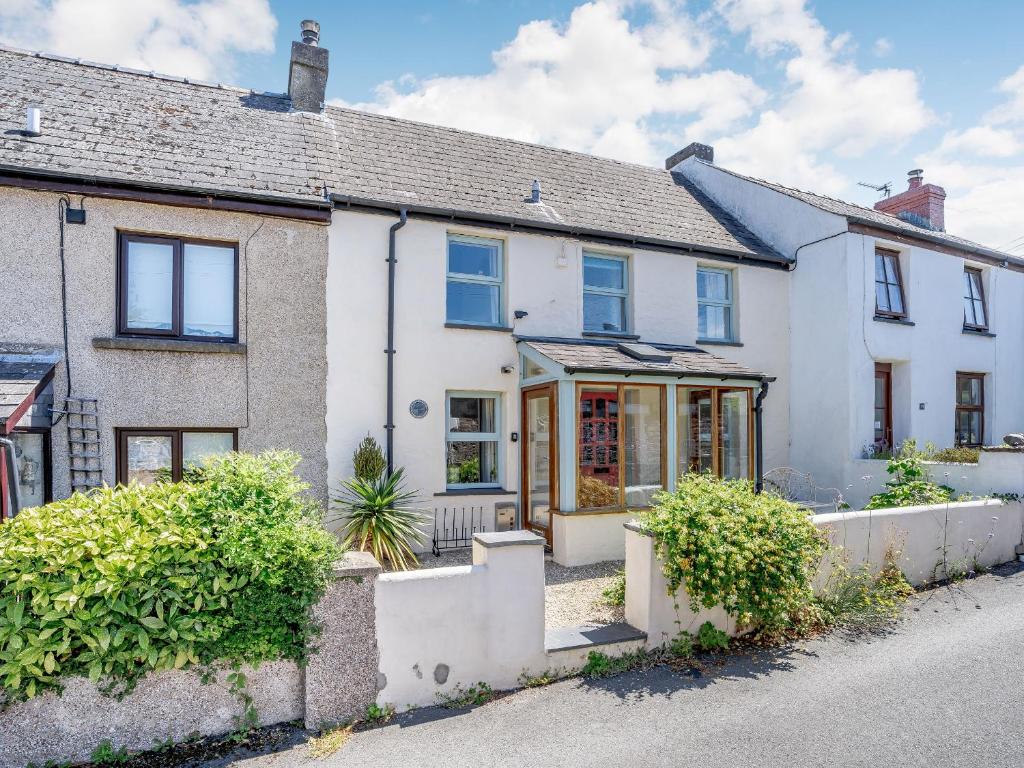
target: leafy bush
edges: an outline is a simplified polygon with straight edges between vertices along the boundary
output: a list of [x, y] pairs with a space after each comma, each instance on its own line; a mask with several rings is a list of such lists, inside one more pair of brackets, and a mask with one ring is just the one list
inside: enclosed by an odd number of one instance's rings
[[625, 574], [625, 569], [619, 569], [613, 577], [612, 583], [602, 591], [602, 595], [605, 602], [611, 606], [625, 606], [626, 585]]
[[887, 490], [873, 496], [864, 509], [877, 509], [946, 503], [952, 500], [955, 492], [952, 488], [932, 482], [924, 467], [922, 458], [918, 455], [908, 453], [897, 456], [888, 461], [887, 472], [891, 479], [885, 483]]
[[778, 626], [788, 624], [790, 614], [812, 600], [812, 580], [825, 548], [825, 541], [804, 510], [782, 498], [767, 493], [755, 494], [752, 483], [740, 480], [719, 480], [711, 475], [688, 475], [683, 477], [675, 491], [656, 496], [656, 506], [639, 514], [642, 526], [653, 535], [666, 578], [673, 593], [682, 585], [686, 588], [693, 611], [721, 604], [742, 625]]
[[980, 449], [964, 446], [957, 446], [934, 451], [929, 457], [929, 460], [942, 463], [964, 463], [973, 464], [978, 463], [980, 456]]
[[378, 479], [386, 471], [387, 463], [381, 447], [373, 437], [367, 434], [357, 448], [353, 455], [354, 476], [362, 480], [371, 481]]
[[410, 542], [423, 542], [426, 534], [419, 528], [429, 520], [427, 516], [412, 507], [417, 493], [405, 490], [403, 485], [404, 471], [400, 468], [393, 473], [370, 481], [356, 478], [343, 482], [343, 493], [333, 499], [344, 508], [343, 546], [371, 552], [377, 560], [397, 570], [406, 570], [417, 561]]
[[875, 576], [868, 566], [864, 565], [852, 571], [837, 565], [831, 574], [824, 588], [815, 600], [816, 614], [813, 619], [823, 628], [838, 627], [853, 631], [877, 632], [884, 629], [898, 618], [907, 599], [914, 591], [896, 563], [896, 554], [887, 549], [882, 570]]
[[304, 495], [305, 485], [292, 473], [300, 457], [290, 452], [257, 455], [233, 454], [211, 459], [206, 467], [190, 474], [190, 482], [107, 488], [23, 512], [0, 528], [0, 685], [6, 700], [28, 699], [47, 689], [59, 689], [62, 676], [86, 675], [108, 693], [125, 694], [148, 672], [224, 661], [233, 665], [281, 659], [303, 660], [309, 638], [316, 632], [308, 611], [324, 592], [339, 550], [335, 538], [320, 527], [318, 507]]
[[727, 633], [715, 627], [710, 621], [705, 621], [699, 629], [696, 640], [698, 645], [705, 651], [723, 650], [727, 650], [729, 645], [729, 637]]

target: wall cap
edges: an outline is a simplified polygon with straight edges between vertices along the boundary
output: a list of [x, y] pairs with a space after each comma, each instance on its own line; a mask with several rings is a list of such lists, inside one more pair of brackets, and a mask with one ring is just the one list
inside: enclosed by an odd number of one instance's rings
[[517, 531], [475, 533], [472, 541], [486, 548], [491, 548], [526, 545], [544, 546], [545, 539], [527, 530]]
[[355, 551], [350, 551], [345, 553], [341, 559], [335, 562], [333, 569], [335, 578], [348, 578], [360, 576], [370, 576], [379, 574], [382, 570], [382, 566], [369, 552]]
[[624, 528], [629, 531], [645, 536], [653, 538], [653, 534], [650, 530], [644, 529], [637, 521], [630, 521], [623, 524]]

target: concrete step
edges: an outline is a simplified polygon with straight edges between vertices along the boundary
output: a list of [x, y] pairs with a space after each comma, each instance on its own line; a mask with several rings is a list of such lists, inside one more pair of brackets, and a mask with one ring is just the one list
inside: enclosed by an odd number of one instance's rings
[[545, 632], [545, 649], [551, 669], [575, 669], [584, 665], [591, 651], [598, 651], [610, 657], [615, 657], [642, 649], [645, 645], [647, 637], [646, 633], [626, 623], [615, 623], [604, 625], [587, 625], [552, 629]]

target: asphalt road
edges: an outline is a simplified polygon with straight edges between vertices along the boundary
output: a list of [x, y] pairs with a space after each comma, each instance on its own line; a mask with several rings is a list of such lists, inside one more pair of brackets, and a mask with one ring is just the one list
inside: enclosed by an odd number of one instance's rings
[[385, 727], [358, 733], [333, 756], [313, 762], [301, 744], [286, 752], [229, 763], [235, 768], [295, 768], [427, 767], [664, 766], [787, 766], [1024, 766], [1024, 567], [1009, 567], [957, 587], [937, 589], [914, 598], [902, 624], [891, 634], [866, 640], [834, 635], [770, 654], [735, 656], [701, 677], [661, 667], [599, 681], [568, 680], [544, 688], [521, 691], [473, 710], [457, 712], [433, 708], [400, 716]]

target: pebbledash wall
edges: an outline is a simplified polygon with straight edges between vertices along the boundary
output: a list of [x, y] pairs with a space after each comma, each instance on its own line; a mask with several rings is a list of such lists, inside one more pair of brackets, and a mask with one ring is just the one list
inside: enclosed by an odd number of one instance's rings
[[[734, 267], [739, 346], [706, 346], [706, 350], [777, 378], [765, 402], [765, 467], [788, 464], [788, 275], [784, 270], [713, 262], [675, 254], [592, 245], [565, 238], [450, 225], [412, 217], [397, 233], [395, 364], [395, 464], [407, 469], [408, 485], [420, 492], [424, 508], [483, 506], [489, 518], [497, 501], [517, 501], [520, 488], [519, 443], [512, 442], [512, 432], [521, 433], [520, 364], [513, 335], [582, 338], [582, 249], [629, 256], [632, 327], [643, 341], [693, 345], [697, 337], [696, 266], [703, 263]], [[335, 210], [330, 230], [327, 289], [328, 359], [327, 392], [327, 453], [330, 478], [344, 478], [352, 473], [351, 455], [367, 432], [383, 443], [386, 399], [386, 331], [388, 230], [398, 217]], [[445, 396], [448, 391], [495, 393], [500, 396], [501, 493], [446, 494], [445, 447]], [[447, 233], [502, 239], [505, 245], [504, 331], [445, 328]], [[413, 418], [408, 407], [417, 398], [426, 402], [430, 411], [422, 418]], [[530, 313], [521, 320], [513, 318], [515, 309]], [[622, 558], [621, 543], [611, 557]]]
[[[150, 750], [169, 742], [179, 742], [195, 736], [216, 736], [236, 730], [243, 709], [226, 680], [226, 671], [220, 671], [213, 682], [203, 682], [199, 673], [187, 669], [154, 673], [141, 680], [135, 690], [121, 701], [104, 695], [85, 678], [68, 679], [62, 696], [51, 693], [7, 707], [0, 715], [0, 768], [21, 768], [34, 762], [39, 765], [88, 762], [92, 751], [103, 741], [134, 751]], [[307, 727], [315, 729], [361, 717], [376, 695], [378, 660], [375, 627], [374, 591], [380, 565], [366, 553], [348, 553], [335, 569], [335, 579], [313, 612], [323, 631], [304, 669], [291, 662], [274, 662], [243, 670], [248, 678], [247, 686], [262, 725], [303, 720]]]
[[[68, 335], [73, 395], [99, 398], [104, 482], [115, 483], [115, 427], [237, 427], [239, 450], [254, 451], [287, 446], [303, 455], [299, 471], [319, 500], [327, 497], [325, 402], [326, 362], [325, 284], [328, 226], [289, 219], [85, 197], [86, 225], [65, 225]], [[117, 231], [231, 241], [239, 246], [239, 352], [211, 343], [201, 352], [98, 348], [92, 339], [115, 337]], [[0, 273], [4, 276], [0, 298], [0, 341], [62, 347], [61, 276], [59, 253], [58, 194], [0, 187]], [[66, 426], [63, 420], [51, 431], [54, 498], [69, 495]], [[66, 392], [65, 363], [60, 363], [54, 378], [55, 408], [62, 406]]]
[[[688, 160], [679, 168], [719, 204], [738, 217], [760, 237], [790, 257], [802, 246], [789, 283], [790, 384], [790, 465], [813, 476], [818, 485], [839, 488], [855, 508], [866, 502], [862, 451], [873, 442], [874, 363], [892, 363], [893, 432], [896, 443], [908, 438], [946, 448], [954, 443], [955, 376], [958, 371], [985, 374], [985, 444], [998, 445], [1006, 433], [1024, 431], [1024, 398], [1019, 383], [1024, 376], [1024, 301], [1024, 273], [885, 238], [848, 232], [846, 218], [824, 211], [792, 197], [696, 160]], [[876, 246], [899, 252], [909, 324], [875, 321], [874, 254]], [[993, 336], [963, 332], [963, 273], [965, 264], [981, 269]], [[978, 488], [975, 493], [1024, 490], [1024, 478], [1014, 487]]]

